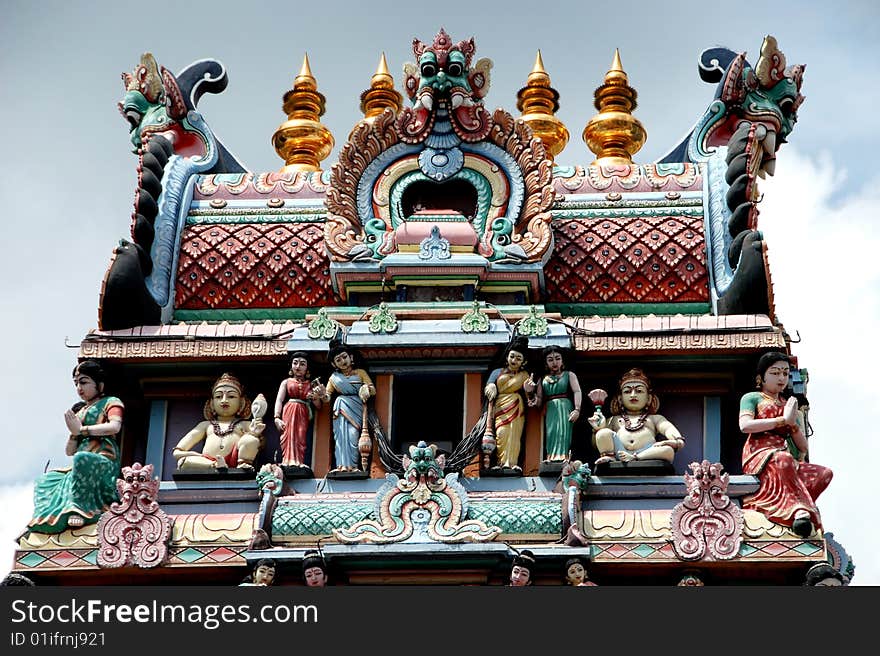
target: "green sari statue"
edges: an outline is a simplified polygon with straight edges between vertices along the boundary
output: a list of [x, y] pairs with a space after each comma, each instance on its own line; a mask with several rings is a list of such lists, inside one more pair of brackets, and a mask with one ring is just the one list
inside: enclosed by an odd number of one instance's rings
[[38, 533], [55, 533], [97, 522], [102, 512], [118, 499], [116, 483], [120, 470], [120, 454], [116, 436], [121, 429], [123, 410], [122, 401], [116, 397], [100, 395], [103, 388], [103, 373], [97, 363], [86, 361], [74, 369], [74, 379], [83, 402], [66, 412], [65, 420], [70, 431], [66, 452], [73, 457], [72, 466], [46, 472], [37, 479], [34, 489], [34, 514], [28, 525], [29, 530]]

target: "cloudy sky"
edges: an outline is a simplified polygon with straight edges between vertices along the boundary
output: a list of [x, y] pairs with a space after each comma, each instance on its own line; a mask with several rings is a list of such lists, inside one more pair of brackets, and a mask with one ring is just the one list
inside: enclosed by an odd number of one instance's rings
[[4, 154], [0, 166], [0, 211], [5, 241], [0, 266], [3, 305], [0, 408], [14, 432], [3, 439], [10, 454], [0, 479], [0, 576], [10, 568], [15, 537], [23, 530], [31, 511], [31, 482], [45, 467], [65, 465], [63, 412], [76, 398], [69, 378], [79, 340], [96, 325], [99, 288], [115, 243], [128, 234], [135, 181], [135, 156], [130, 152], [127, 126], [115, 107], [123, 92], [120, 74], [133, 68], [143, 51], [153, 52], [159, 64], [176, 73], [197, 59], [212, 57], [225, 63], [231, 83], [224, 94], [204, 97], [199, 108], [218, 137], [252, 171], [276, 170], [282, 165], [269, 140], [282, 120], [281, 97], [290, 87], [306, 52], [328, 107], [323, 120], [338, 142], [324, 166], [329, 169], [358, 115], [359, 98], [384, 51], [400, 90], [402, 64], [412, 60], [411, 38], [430, 41], [441, 25], [457, 40], [475, 36], [478, 55], [495, 61], [487, 105], [515, 112], [515, 95], [530, 71], [538, 49], [561, 97], [559, 114], [573, 135], [557, 164], [585, 164], [593, 159], [579, 135], [594, 112], [593, 96], [617, 49], [640, 102], [636, 114], [648, 130], [648, 142], [635, 159], [646, 164], [664, 155], [691, 128], [711, 100], [714, 89], [697, 77], [696, 60], [703, 48], [719, 45], [746, 52], [754, 65], [764, 35], [775, 35], [790, 64], [807, 64], [803, 90], [806, 97], [792, 141], [780, 150], [776, 178], [763, 183], [760, 225], [767, 240], [778, 314], [789, 333], [802, 339], [793, 351], [810, 373], [812, 461], [832, 467], [836, 477], [818, 502], [825, 525], [856, 560], [856, 585], [880, 585], [876, 480], [876, 432], [868, 408], [877, 408], [872, 373], [880, 369], [880, 350], [873, 342], [878, 324], [878, 230], [870, 230], [880, 206], [880, 180], [871, 158], [880, 148], [872, 110], [878, 106], [879, 72], [865, 60], [880, 32], [880, 11], [873, 1], [846, 3], [829, 12], [826, 1], [709, 3], [477, 2], [410, 3], [374, 2], [267, 3], [91, 2], [4, 0], [0, 34], [0, 93]]

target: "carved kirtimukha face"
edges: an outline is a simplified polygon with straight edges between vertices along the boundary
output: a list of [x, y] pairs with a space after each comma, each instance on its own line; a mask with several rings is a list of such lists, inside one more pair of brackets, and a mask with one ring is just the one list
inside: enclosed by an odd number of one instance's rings
[[240, 391], [235, 387], [228, 384], [220, 384], [214, 388], [211, 403], [212, 409], [217, 417], [223, 419], [233, 418], [240, 411], [242, 401]]
[[566, 572], [566, 579], [569, 584], [573, 586], [578, 586], [584, 582], [585, 570], [582, 564], [578, 563], [573, 563], [568, 568]]
[[291, 360], [291, 370], [294, 377], [300, 379], [305, 378], [308, 372], [308, 363], [306, 359], [301, 357], [296, 357]]
[[515, 350], [511, 350], [507, 356], [507, 367], [513, 372], [517, 372], [522, 367], [524, 360], [523, 354]]
[[763, 376], [762, 390], [769, 394], [779, 394], [785, 389], [788, 383], [790, 374], [790, 365], [784, 361], [777, 361], [770, 365]]
[[304, 578], [307, 587], [324, 587], [326, 583], [327, 577], [322, 568], [317, 566], [308, 568], [304, 572]]
[[628, 412], [636, 413], [640, 412], [647, 406], [649, 399], [649, 394], [647, 386], [643, 383], [638, 381], [628, 381], [623, 384], [621, 388], [621, 401]]
[[419, 65], [422, 85], [431, 87], [441, 94], [447, 92], [454, 87], [460, 87], [472, 92], [467, 79], [467, 64], [465, 55], [460, 50], [453, 50], [449, 52], [444, 65], [439, 64], [436, 53], [432, 50], [426, 50], [419, 59]]
[[103, 386], [98, 384], [90, 377], [83, 374], [79, 374], [74, 377], [74, 383], [78, 394], [81, 399], [86, 402], [90, 402], [98, 396]]
[[268, 565], [260, 565], [254, 573], [253, 580], [254, 584], [259, 585], [264, 585], [268, 586], [272, 584], [275, 576], [275, 569]]

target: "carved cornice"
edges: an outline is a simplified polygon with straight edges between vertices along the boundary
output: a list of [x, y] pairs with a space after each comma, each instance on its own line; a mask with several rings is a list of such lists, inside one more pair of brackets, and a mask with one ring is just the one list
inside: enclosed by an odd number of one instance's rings
[[680, 334], [604, 335], [574, 335], [575, 350], [581, 352], [598, 352], [633, 353], [649, 351], [708, 351], [723, 352], [742, 351], [753, 352], [773, 348], [785, 349], [785, 340], [781, 332], [763, 332], [757, 333], [711, 334]]
[[79, 357], [125, 361], [126, 360], [182, 360], [224, 358], [268, 358], [287, 354], [287, 339], [278, 340], [202, 340], [120, 341], [83, 341], [80, 347]]

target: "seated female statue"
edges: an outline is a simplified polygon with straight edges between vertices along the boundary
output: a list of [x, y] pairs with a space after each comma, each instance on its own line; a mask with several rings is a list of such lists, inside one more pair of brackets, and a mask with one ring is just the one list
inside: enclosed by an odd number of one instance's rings
[[97, 361], [85, 360], [73, 369], [73, 380], [81, 401], [65, 412], [64, 418], [69, 434], [65, 451], [68, 456], [73, 456], [72, 466], [47, 472], [36, 481], [34, 491], [34, 514], [28, 525], [29, 530], [40, 533], [59, 533], [67, 529], [97, 522], [101, 513], [118, 499], [116, 484], [120, 469], [119, 448], [116, 438], [122, 427], [123, 405], [119, 398], [104, 395], [105, 372]]

